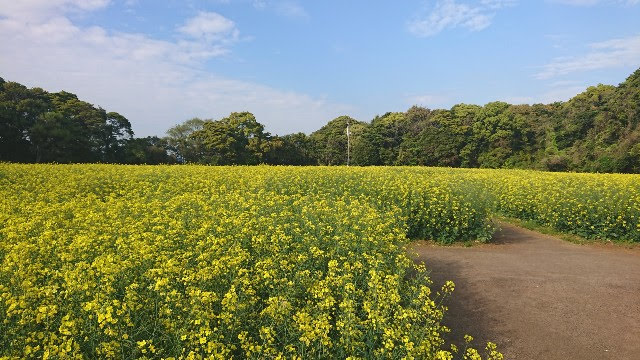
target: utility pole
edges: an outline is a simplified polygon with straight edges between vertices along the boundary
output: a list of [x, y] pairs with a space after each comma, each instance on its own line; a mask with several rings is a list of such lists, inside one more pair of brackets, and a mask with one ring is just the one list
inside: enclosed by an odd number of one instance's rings
[[349, 166], [350, 162], [350, 123], [348, 119], [347, 122], [346, 132], [347, 138], [347, 161], [346, 165]]

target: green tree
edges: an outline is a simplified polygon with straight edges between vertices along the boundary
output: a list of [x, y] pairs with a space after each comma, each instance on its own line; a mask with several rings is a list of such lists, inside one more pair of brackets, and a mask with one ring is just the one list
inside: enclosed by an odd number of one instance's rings
[[269, 134], [264, 132], [264, 126], [257, 122], [253, 114], [246, 112], [237, 113], [233, 112], [230, 116], [217, 121], [205, 121], [201, 129], [193, 132], [190, 137], [194, 141], [200, 144], [202, 149], [199, 156], [201, 162], [217, 165], [240, 164], [247, 164], [251, 165], [263, 162], [265, 154], [269, 149]]
[[364, 127], [354, 146], [354, 163], [360, 165], [393, 165], [397, 163], [400, 147], [404, 136], [409, 130], [409, 121], [404, 113], [396, 112], [394, 113], [390, 112], [380, 116], [376, 116], [369, 125]]
[[161, 138], [154, 136], [142, 138], [133, 138], [125, 140], [125, 143], [122, 152], [121, 162], [129, 164], [146, 164], [150, 165], [163, 164], [174, 164], [178, 162], [175, 156], [170, 153], [170, 147], [166, 139]]
[[84, 130], [81, 123], [59, 112], [47, 112], [40, 116], [35, 124], [30, 130], [30, 138], [32, 143], [35, 148], [36, 162], [45, 162], [74, 163], [95, 161], [91, 153], [89, 139], [84, 136]]
[[347, 135], [346, 133], [347, 123], [350, 124], [351, 139], [355, 142], [363, 131], [365, 124], [347, 116], [341, 116], [332, 120], [320, 129], [314, 132], [310, 136], [313, 150], [320, 165], [344, 165], [347, 161]]
[[103, 129], [103, 140], [102, 138], [104, 148], [103, 161], [114, 163], [121, 162], [122, 160], [124, 149], [128, 141], [133, 138], [134, 134], [130, 122], [126, 117], [116, 112], [108, 112], [105, 125]]
[[424, 165], [423, 152], [423, 144], [419, 136], [428, 128], [430, 119], [436, 114], [444, 110], [433, 111], [423, 107], [413, 106], [406, 111], [404, 116], [405, 120], [402, 129], [402, 139], [398, 147], [397, 154], [397, 158], [394, 164], [401, 165]]
[[310, 138], [305, 134], [301, 132], [282, 136], [274, 136], [269, 141], [269, 149], [265, 155], [265, 163], [276, 165], [314, 165], [317, 161], [313, 156]]
[[212, 120], [203, 120], [199, 118], [192, 118], [167, 130], [167, 139], [168, 143], [175, 152], [176, 157], [183, 163], [194, 162], [198, 162], [202, 145], [196, 138], [190, 135], [195, 132], [203, 129], [205, 122]]
[[50, 100], [46, 92], [39, 88], [29, 89], [22, 85], [14, 82], [6, 82], [0, 78], [0, 160], [7, 161], [23, 161], [21, 162], [33, 161], [33, 151], [30, 139], [30, 130], [34, 125], [40, 116], [50, 110], [51, 106]]
[[566, 102], [529, 105], [512, 105], [502, 102], [492, 102], [483, 106], [459, 104], [448, 110], [429, 110], [415, 105], [403, 113], [388, 113], [376, 117], [369, 123], [359, 122], [347, 116], [338, 117], [308, 136], [302, 133], [272, 137], [250, 112], [234, 113], [219, 121], [192, 119], [168, 129], [165, 140], [154, 137], [134, 139], [130, 122], [123, 116], [80, 100], [76, 95], [63, 91], [51, 94], [39, 88], [29, 89], [23, 85], [0, 78], [0, 161], [92, 162], [162, 163], [175, 161], [217, 164], [257, 164], [261, 163], [295, 165], [308, 164], [336, 165], [345, 164], [347, 159], [346, 124], [351, 124], [351, 163], [355, 165], [423, 165], [440, 166], [532, 168], [561, 171], [640, 172], [640, 68], [618, 86], [600, 85], [591, 87]]

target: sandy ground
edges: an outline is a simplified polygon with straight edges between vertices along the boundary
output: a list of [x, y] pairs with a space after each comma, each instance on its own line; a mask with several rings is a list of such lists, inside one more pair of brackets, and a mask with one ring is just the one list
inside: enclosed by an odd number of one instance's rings
[[483, 348], [487, 341], [495, 341], [507, 359], [621, 359], [640, 360], [640, 248], [630, 249], [593, 245], [577, 245], [556, 238], [503, 223], [494, 238], [494, 243], [470, 247], [445, 247], [420, 243], [413, 244], [412, 250], [415, 261], [423, 261], [432, 271], [431, 276], [436, 287], [448, 280], [454, 280], [456, 288], [448, 304], [449, 308], [445, 324], [453, 329], [449, 339], [460, 344], [465, 333], [475, 336], [474, 345]]

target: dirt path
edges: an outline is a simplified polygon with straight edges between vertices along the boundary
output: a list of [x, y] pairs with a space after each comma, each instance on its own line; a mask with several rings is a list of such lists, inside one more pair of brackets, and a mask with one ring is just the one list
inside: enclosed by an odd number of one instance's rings
[[424, 261], [432, 271], [431, 276], [438, 287], [446, 280], [453, 280], [457, 286], [449, 304], [449, 314], [445, 323], [453, 329], [451, 339], [459, 343], [465, 333], [476, 336], [474, 345], [481, 347], [488, 341], [495, 341], [507, 359], [640, 359], [640, 249], [626, 249], [615, 247], [577, 245], [552, 237], [507, 224], [501, 224], [502, 230], [495, 235], [495, 244], [468, 247], [443, 247], [416, 243], [412, 246], [417, 261]]

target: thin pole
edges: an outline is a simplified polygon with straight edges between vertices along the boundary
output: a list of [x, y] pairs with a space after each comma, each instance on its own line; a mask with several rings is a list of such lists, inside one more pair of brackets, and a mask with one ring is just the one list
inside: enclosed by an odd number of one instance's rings
[[350, 162], [350, 135], [349, 120], [347, 120], [347, 126], [346, 130], [347, 136], [347, 166], [349, 166]]

